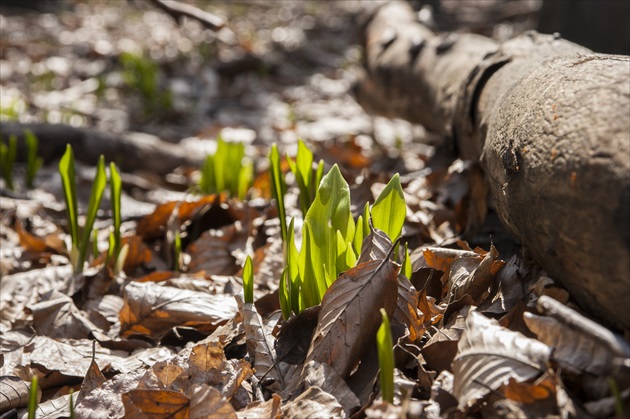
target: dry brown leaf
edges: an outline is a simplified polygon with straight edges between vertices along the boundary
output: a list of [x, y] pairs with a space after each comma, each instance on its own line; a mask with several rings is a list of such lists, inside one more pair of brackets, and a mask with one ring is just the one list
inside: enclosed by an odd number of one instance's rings
[[[69, 417], [70, 411], [69, 401], [70, 399], [70, 395], [65, 395], [60, 397], [54, 398], [38, 405], [35, 414], [38, 419], [56, 419], [62, 417]], [[23, 409], [22, 411], [18, 411], [18, 416], [25, 418], [27, 417], [27, 410]], [[20, 413], [24, 413], [21, 416]]]
[[313, 333], [317, 325], [317, 319], [322, 306], [318, 305], [305, 309], [296, 316], [292, 315], [287, 321], [282, 323], [281, 328], [274, 343], [278, 359], [292, 365], [302, 364], [308, 352]]
[[223, 294], [212, 295], [205, 293], [162, 286], [154, 283], [139, 283], [131, 282], [125, 287], [124, 296], [125, 303], [120, 313], [121, 329], [121, 334], [124, 338], [134, 334], [150, 336], [156, 338], [161, 337], [175, 326], [190, 326], [212, 331], [218, 325], [227, 321], [236, 313], [237, 307], [233, 297]]
[[305, 362], [315, 361], [332, 366], [342, 378], [347, 378], [361, 356], [372, 343], [377, 330], [381, 323], [380, 308], [384, 308], [391, 317], [397, 302], [397, 275], [400, 268], [388, 259], [382, 261], [370, 261], [359, 265], [343, 273], [326, 292], [321, 303], [322, 308], [318, 318], [318, 326], [314, 334]]
[[27, 406], [29, 398], [29, 393], [30, 387], [27, 382], [24, 381], [20, 378], [13, 376], [2, 376], [0, 379], [0, 412], [5, 412], [13, 408], [18, 408]]
[[448, 301], [460, 300], [465, 295], [469, 295], [476, 301], [481, 297], [484, 292], [488, 290], [496, 274], [504, 264], [502, 260], [497, 260], [499, 254], [495, 247], [491, 245], [490, 251], [486, 253], [480, 261], [476, 258], [457, 258], [452, 262], [449, 274], [449, 288], [450, 288]]
[[125, 411], [125, 418], [163, 418], [184, 419], [188, 418], [190, 413], [189, 398], [178, 391], [138, 389], [123, 394], [122, 398]]
[[198, 419], [236, 419], [237, 415], [233, 407], [223, 395], [216, 389], [206, 384], [194, 384], [191, 389], [189, 418]]
[[460, 310], [456, 316], [451, 318], [448, 325], [438, 330], [421, 349], [424, 358], [429, 366], [438, 373], [444, 370], [450, 370], [451, 364], [457, 352], [458, 344], [465, 327], [465, 321], [472, 306], [466, 306]]
[[262, 419], [274, 419], [282, 417], [282, 398], [278, 395], [274, 393], [269, 400], [262, 402], [259, 401], [251, 403], [244, 408], [236, 412], [239, 419], [259, 418]]
[[123, 269], [127, 275], [132, 275], [139, 266], [151, 262], [152, 254], [150, 250], [143, 242], [141, 236], [137, 235], [122, 238], [122, 246], [128, 246], [127, 254], [124, 262]]
[[538, 301], [538, 306], [548, 316], [540, 316], [526, 312], [523, 316], [525, 322], [541, 341], [553, 348], [553, 358], [564, 367], [574, 371], [583, 371], [597, 375], [611, 374], [622, 361], [630, 358], [630, 347], [624, 339], [554, 299], [546, 296], [541, 296]]
[[84, 397], [91, 392], [101, 387], [105, 383], [106, 379], [102, 373], [96, 362], [93, 359], [89, 368], [82, 382], [80, 392], [76, 400], [77, 404], [81, 402]]
[[435, 302], [435, 298], [428, 296], [426, 290], [423, 290], [418, 293], [418, 308], [420, 311], [420, 321], [424, 326], [426, 328], [437, 323], [442, 320], [446, 307], [438, 306]]
[[56, 233], [50, 234], [43, 238], [34, 235], [24, 230], [21, 221], [16, 216], [14, 226], [15, 230], [18, 235], [21, 246], [27, 251], [37, 253], [51, 252], [58, 254], [66, 254], [66, 249], [62, 239]]
[[101, 329], [90, 321], [86, 313], [76, 307], [73, 300], [63, 293], [54, 290], [46, 296], [48, 299], [30, 306], [33, 317], [33, 326], [39, 335], [55, 338], [78, 339], [87, 338], [94, 331], [98, 331]]
[[361, 253], [358, 260], [357, 265], [372, 260], [382, 260], [386, 258], [392, 246], [392, 242], [388, 236], [382, 231], [371, 226], [370, 225], [371, 232], [364, 239], [362, 243]]
[[409, 280], [403, 276], [399, 276], [398, 281], [398, 294], [397, 305], [393, 317], [393, 321], [405, 326], [409, 332], [409, 341], [414, 342], [421, 339], [426, 329], [421, 321], [418, 311], [419, 300], [418, 293]]
[[137, 227], [137, 234], [145, 240], [151, 240], [161, 237], [165, 234], [167, 224], [174, 210], [177, 208], [180, 225], [185, 221], [191, 218], [195, 212], [204, 207], [214, 205], [220, 198], [216, 195], [207, 195], [198, 200], [191, 202], [186, 202], [172, 201], [160, 205], [150, 214], [141, 219]]
[[316, 387], [329, 394], [333, 395], [343, 408], [348, 417], [357, 409], [361, 406], [361, 402], [348, 385], [337, 373], [336, 371], [327, 365], [319, 363], [314, 361], [310, 361], [304, 365], [304, 369], [303, 382], [306, 388]]
[[471, 406], [477, 401], [491, 391], [497, 389], [512, 378], [519, 382], [522, 382], [535, 377], [544, 371], [552, 349], [540, 342], [526, 337], [519, 333], [511, 331], [502, 327], [494, 320], [488, 318], [472, 310], [467, 317], [465, 329], [458, 346], [458, 352], [452, 364], [454, 379], [454, 394], [458, 399], [460, 410]]
[[524, 404], [529, 404], [544, 400], [553, 397], [555, 402], [556, 382], [547, 376], [542, 380], [536, 383], [519, 383], [514, 378], [510, 378], [509, 382], [503, 386], [503, 391], [506, 398]]
[[316, 418], [322, 417], [331, 418], [345, 417], [343, 408], [331, 394], [325, 392], [317, 387], [310, 387], [302, 394], [293, 400], [285, 404], [281, 409], [285, 419], [301, 419], [309, 417]]
[[186, 250], [190, 257], [187, 269], [191, 272], [196, 272], [203, 271], [209, 275], [233, 275], [239, 270], [236, 260], [231, 251], [232, 247], [239, 244], [243, 249], [248, 235], [235, 224], [232, 224], [216, 230], [213, 229], [203, 232], [200, 237], [188, 246]]

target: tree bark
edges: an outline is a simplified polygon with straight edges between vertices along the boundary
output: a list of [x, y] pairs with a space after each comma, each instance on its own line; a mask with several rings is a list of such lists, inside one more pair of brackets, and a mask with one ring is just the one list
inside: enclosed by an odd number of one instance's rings
[[479, 160], [491, 189], [495, 207], [504, 225], [531, 253], [547, 272], [561, 281], [581, 306], [597, 317], [616, 327], [630, 328], [630, 161], [630, 57], [598, 54], [555, 36], [528, 32], [501, 45], [488, 38], [470, 34], [438, 35], [416, 22], [412, 9], [403, 2], [391, 2], [377, 9], [365, 24], [365, 76], [355, 87], [356, 99], [368, 110], [388, 116], [407, 119], [443, 136], [464, 159]]

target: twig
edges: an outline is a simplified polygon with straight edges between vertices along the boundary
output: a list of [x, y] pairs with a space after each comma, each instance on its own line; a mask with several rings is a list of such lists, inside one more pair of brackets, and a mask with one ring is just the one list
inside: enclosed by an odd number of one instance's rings
[[188, 17], [196, 20], [202, 23], [206, 27], [216, 32], [225, 26], [224, 20], [217, 16], [191, 5], [180, 3], [174, 0], [148, 0], [169, 15], [174, 19], [179, 22], [182, 16]]

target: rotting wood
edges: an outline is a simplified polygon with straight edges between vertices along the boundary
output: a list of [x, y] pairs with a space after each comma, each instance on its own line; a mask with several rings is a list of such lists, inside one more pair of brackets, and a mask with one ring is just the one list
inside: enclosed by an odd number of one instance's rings
[[370, 13], [364, 28], [365, 74], [355, 87], [356, 99], [369, 111], [387, 116], [407, 119], [443, 136], [464, 159], [479, 160], [488, 180], [495, 207], [504, 225], [551, 275], [559, 279], [577, 301], [592, 314], [617, 327], [630, 329], [630, 137], [630, 57], [598, 54], [553, 35], [528, 32], [502, 44], [478, 35], [453, 33], [438, 35], [416, 21], [414, 12], [405, 2], [390, 2]]

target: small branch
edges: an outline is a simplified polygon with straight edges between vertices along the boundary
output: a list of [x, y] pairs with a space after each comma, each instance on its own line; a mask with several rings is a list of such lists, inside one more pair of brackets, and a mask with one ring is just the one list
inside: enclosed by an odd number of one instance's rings
[[174, 0], [148, 0], [169, 15], [174, 19], [179, 22], [181, 18], [185, 16], [200, 22], [206, 27], [216, 32], [225, 26], [224, 20], [217, 16], [205, 11], [191, 5], [180, 3]]

